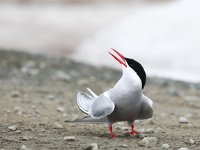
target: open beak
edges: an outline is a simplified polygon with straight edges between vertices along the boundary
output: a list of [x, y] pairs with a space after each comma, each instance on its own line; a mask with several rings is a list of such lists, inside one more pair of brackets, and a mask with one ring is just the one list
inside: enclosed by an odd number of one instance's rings
[[118, 55], [116, 56], [110, 52], [108, 53], [111, 55], [121, 64], [124, 65], [127, 69], [127, 64], [124, 56], [114, 49], [112, 47], [111, 49]]

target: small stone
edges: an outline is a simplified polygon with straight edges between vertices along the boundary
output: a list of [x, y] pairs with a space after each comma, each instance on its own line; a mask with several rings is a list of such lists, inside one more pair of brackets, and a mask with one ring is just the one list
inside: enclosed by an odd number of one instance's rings
[[189, 140], [190, 144], [194, 144], [195, 142], [191, 137]]
[[138, 145], [139, 143], [139, 146], [144, 146], [150, 148], [156, 145], [157, 141], [157, 138], [155, 137], [145, 137], [143, 140], [139, 141]]
[[64, 127], [60, 124], [56, 122], [57, 123], [54, 123], [56, 129], [60, 129]]
[[53, 95], [48, 95], [47, 99], [48, 97], [48, 100], [54, 100], [55, 98], [55, 96]]
[[12, 131], [16, 131], [17, 129], [17, 127], [15, 126], [11, 126], [7, 128], [10, 129]]
[[61, 116], [66, 117], [68, 116], [67, 113], [62, 113], [64, 114]]
[[190, 150], [188, 148], [182, 147], [182, 148], [177, 149], [179, 150]]
[[16, 106], [14, 108], [14, 112], [17, 113], [20, 111], [22, 111], [22, 109], [20, 107]]
[[20, 97], [20, 93], [18, 91], [14, 91], [11, 93], [11, 97], [15, 98]]
[[6, 113], [10, 114], [8, 113], [10, 113], [12, 112], [8, 109], [7, 108]]
[[162, 149], [168, 149], [169, 148], [169, 144], [162, 144]]
[[30, 140], [31, 138], [32, 137], [24, 136], [21, 138], [24, 140]]
[[150, 128], [146, 130], [145, 133], [154, 133], [156, 131], [152, 128]]
[[20, 116], [22, 115], [24, 111], [23, 110], [23, 109], [17, 106], [14, 107], [14, 112]]
[[72, 116], [67, 115], [67, 117], [65, 114], [65, 118], [64, 122], [70, 122], [75, 120], [79, 118], [78, 117], [77, 115], [70, 115]]
[[185, 124], [189, 123], [188, 119], [185, 117], [181, 116], [180, 118], [179, 116], [179, 121], [181, 124]]
[[76, 138], [73, 136], [65, 136], [64, 139], [66, 141], [75, 141]]
[[62, 114], [65, 110], [63, 107], [59, 106], [59, 108], [58, 106], [56, 110], [59, 112], [62, 112]]
[[98, 147], [97, 143], [91, 143], [93, 144], [89, 144], [86, 148], [85, 150], [97, 150], [98, 148]]
[[16, 130], [15, 133], [21, 133], [21, 130]]
[[34, 110], [36, 110], [36, 106], [34, 105], [33, 104], [31, 108]]
[[20, 149], [21, 150], [32, 150], [27, 147], [28, 146], [22, 145]]
[[41, 132], [45, 132], [47, 130], [45, 129], [41, 129]]
[[27, 62], [21, 69], [21, 71], [24, 75], [25, 74], [33, 76], [38, 75], [40, 72], [38, 68], [37, 67], [37, 66], [36, 62], [32, 61]]
[[56, 79], [61, 80], [67, 82], [69, 82], [71, 80], [71, 76], [62, 71], [57, 71], [55, 77]]
[[118, 146], [121, 148], [128, 148], [128, 145], [124, 144]]

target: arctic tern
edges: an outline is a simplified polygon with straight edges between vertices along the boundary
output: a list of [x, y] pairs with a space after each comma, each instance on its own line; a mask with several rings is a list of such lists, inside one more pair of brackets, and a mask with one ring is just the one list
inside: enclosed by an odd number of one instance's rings
[[127, 121], [131, 128], [131, 132], [128, 133], [134, 135], [140, 133], [135, 130], [134, 121], [139, 120], [151, 118], [153, 114], [153, 101], [147, 97], [143, 94], [143, 90], [146, 82], [146, 74], [144, 69], [142, 65], [138, 62], [133, 59], [127, 58], [114, 49], [112, 49], [114, 53], [108, 52], [121, 64], [123, 72], [122, 76], [118, 82], [110, 89], [106, 91], [99, 95], [96, 95], [91, 89], [87, 88], [89, 92], [93, 95], [91, 96], [83, 92], [77, 92], [77, 102], [78, 106], [82, 112], [88, 115], [81, 119], [74, 120], [77, 122], [106, 122], [108, 125], [111, 137], [115, 139], [116, 135], [112, 130], [112, 123], [118, 122]]

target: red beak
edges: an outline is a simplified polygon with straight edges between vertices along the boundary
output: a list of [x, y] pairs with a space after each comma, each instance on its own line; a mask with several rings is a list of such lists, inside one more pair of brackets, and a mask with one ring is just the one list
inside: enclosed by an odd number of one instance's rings
[[119, 58], [113, 54], [109, 52], [109, 54], [113, 56], [119, 63], [123, 65], [127, 68], [127, 66], [126, 61], [124, 56], [117, 51], [115, 49], [111, 48], [119, 57]]

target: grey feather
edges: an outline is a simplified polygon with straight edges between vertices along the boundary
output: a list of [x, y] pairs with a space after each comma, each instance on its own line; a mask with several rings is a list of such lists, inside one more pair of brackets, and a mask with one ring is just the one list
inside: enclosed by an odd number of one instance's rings
[[102, 94], [94, 100], [94, 101], [91, 108], [90, 115], [95, 118], [103, 118], [109, 115], [114, 111], [115, 105], [113, 101], [104, 93], [105, 94]]
[[92, 105], [93, 101], [93, 98], [87, 94], [82, 92], [78, 92], [77, 95], [77, 103], [81, 111], [82, 111], [87, 114], [89, 114], [89, 110]]

